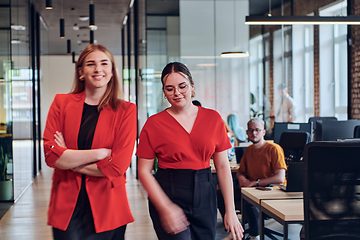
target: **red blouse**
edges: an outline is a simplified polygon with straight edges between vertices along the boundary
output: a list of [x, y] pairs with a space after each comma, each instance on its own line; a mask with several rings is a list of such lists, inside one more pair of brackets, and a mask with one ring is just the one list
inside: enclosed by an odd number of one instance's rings
[[142, 158], [149, 159], [158, 158], [160, 168], [185, 169], [193, 169], [197, 170], [210, 167], [210, 159], [215, 152], [220, 152], [226, 150], [232, 146], [229, 141], [224, 123], [220, 115], [214, 110], [199, 107], [199, 111], [190, 134], [182, 127], [176, 119], [165, 110], [150, 117], [146, 122], [141, 132], [139, 139], [139, 143], [136, 155]]

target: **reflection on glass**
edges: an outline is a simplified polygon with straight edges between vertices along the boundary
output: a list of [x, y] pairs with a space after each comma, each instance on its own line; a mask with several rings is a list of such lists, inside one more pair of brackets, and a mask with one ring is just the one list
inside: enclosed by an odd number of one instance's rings
[[0, 61], [1, 66], [0, 87], [0, 201], [8, 201], [13, 199], [13, 166], [12, 143], [12, 129], [11, 122], [12, 124], [11, 103], [10, 99], [11, 93], [11, 82], [9, 77], [9, 73], [11, 68], [11, 64], [9, 60]]

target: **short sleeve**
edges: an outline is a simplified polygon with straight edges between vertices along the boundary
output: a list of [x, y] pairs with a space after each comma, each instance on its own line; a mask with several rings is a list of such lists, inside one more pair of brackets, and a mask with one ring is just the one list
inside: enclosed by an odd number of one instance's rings
[[136, 153], [136, 156], [147, 159], [152, 159], [156, 157], [155, 152], [151, 145], [148, 134], [148, 129], [150, 124], [147, 122], [146, 122], [140, 134], [139, 138], [139, 142]]
[[272, 154], [272, 169], [273, 167], [274, 171], [280, 169], [285, 169], [286, 171], [287, 167], [285, 161], [284, 152], [280, 145], [276, 145], [274, 144], [275, 147], [273, 147]]

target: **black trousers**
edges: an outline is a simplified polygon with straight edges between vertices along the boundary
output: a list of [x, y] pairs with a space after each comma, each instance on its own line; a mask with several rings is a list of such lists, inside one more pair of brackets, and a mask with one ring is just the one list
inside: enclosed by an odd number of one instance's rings
[[190, 224], [186, 230], [175, 235], [167, 234], [162, 227], [158, 213], [149, 200], [149, 210], [155, 231], [159, 240], [214, 240], [216, 232], [217, 211], [216, 194], [216, 186], [210, 168], [198, 170], [184, 169], [159, 169], [155, 176], [160, 185], [169, 198], [176, 204], [182, 208]]

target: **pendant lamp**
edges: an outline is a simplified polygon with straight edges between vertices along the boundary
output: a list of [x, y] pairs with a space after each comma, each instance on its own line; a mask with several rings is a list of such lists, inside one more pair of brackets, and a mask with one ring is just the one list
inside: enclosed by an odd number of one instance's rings
[[234, 27], [234, 32], [233, 30], [234, 38], [234, 51], [232, 51], [222, 52], [220, 56], [224, 58], [240, 58], [249, 57], [249, 53], [248, 52], [240, 51], [236, 51], [236, 21], [235, 17], [236, 15], [235, 0], [233, 1], [234, 5], [233, 7], [234, 13], [234, 21], [233, 19]]
[[69, 38], [67, 41], [67, 54], [71, 54], [71, 41]]
[[46, 9], [52, 9], [52, 0], [46, 0]]
[[61, 12], [60, 25], [60, 38], [64, 38], [65, 36], [65, 22], [63, 16], [63, 11], [62, 7], [63, 8], [62, 4], [62, 0], [61, 1], [61, 10], [60, 8]]
[[94, 5], [92, 1], [90, 1], [89, 10], [89, 27], [94, 27], [95, 25], [95, 12]]

